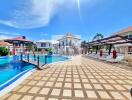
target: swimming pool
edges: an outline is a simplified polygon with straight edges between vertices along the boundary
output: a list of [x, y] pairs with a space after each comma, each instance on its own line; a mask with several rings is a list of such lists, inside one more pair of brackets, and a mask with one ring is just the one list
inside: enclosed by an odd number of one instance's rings
[[[4, 57], [0, 58], [0, 91], [4, 88], [1, 86], [5, 85], [5, 83], [19, 74], [21, 74], [22, 72], [22, 76], [24, 72], [25, 73], [35, 68], [35, 66], [24, 62], [20, 62], [20, 56], [13, 56], [11, 57]], [[64, 61], [68, 59], [67, 57], [59, 56], [48, 56], [47, 58], [47, 62], [48, 64], [51, 63], [60, 61]], [[43, 63], [44, 63], [45, 59], [45, 58], [44, 56], [40, 56], [40, 62]], [[32, 55], [31, 58], [32, 59], [34, 59]], [[20, 78], [21, 76], [21, 75], [19, 76]], [[26, 59], [26, 56], [25, 57]]]

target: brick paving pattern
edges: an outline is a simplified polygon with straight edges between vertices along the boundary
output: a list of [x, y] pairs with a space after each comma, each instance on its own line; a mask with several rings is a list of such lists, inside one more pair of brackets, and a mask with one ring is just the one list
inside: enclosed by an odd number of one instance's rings
[[50, 67], [46, 69], [39, 71], [39, 70], [31, 75], [18, 86], [15, 88], [9, 93], [0, 98], [0, 100], [131, 100], [131, 97], [129, 92], [132, 87], [132, 71], [126, 70], [127, 69], [122, 69], [113, 65], [108, 64], [101, 62], [94, 61], [94, 60], [78, 56], [77, 57], [73, 57], [73, 59], [69, 61], [50, 65]]

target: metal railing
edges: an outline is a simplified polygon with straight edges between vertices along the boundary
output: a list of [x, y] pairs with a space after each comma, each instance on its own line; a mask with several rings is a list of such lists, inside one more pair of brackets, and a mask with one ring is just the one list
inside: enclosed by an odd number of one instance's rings
[[[40, 62], [40, 55], [32, 55], [32, 57], [28, 54], [24, 55], [22, 52], [20, 55], [20, 61], [22, 61], [36, 65], [38, 67], [40, 67], [48, 63], [47, 58], [48, 60], [48, 56], [46, 55], [44, 55], [44, 61], [42, 62]], [[25, 56], [25, 57], [24, 58], [24, 56]]]

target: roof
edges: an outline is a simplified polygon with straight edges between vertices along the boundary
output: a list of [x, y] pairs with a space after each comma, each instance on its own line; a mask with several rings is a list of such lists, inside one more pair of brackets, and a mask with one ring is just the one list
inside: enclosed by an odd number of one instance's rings
[[98, 40], [87, 43], [87, 44], [92, 46], [101, 45], [115, 44], [121, 44], [128, 43], [132, 43], [132, 39], [130, 37], [130, 39], [127, 37], [118, 35], [114, 35], [112, 36]]
[[[121, 35], [128, 35], [128, 31], [129, 32], [132, 32], [132, 26], [130, 26], [114, 34]], [[131, 33], [131, 34], [132, 34], [132, 33]]]
[[18, 37], [9, 39], [4, 40], [7, 41], [16, 41], [29, 42], [33, 42], [29, 40], [27, 40], [23, 35], [22, 37]]
[[10, 46], [13, 45], [7, 42], [1, 41], [0, 41], [0, 46]]
[[70, 33], [67, 33], [66, 35], [59, 39], [58, 40], [58, 41], [61, 40], [68, 38], [71, 38], [81, 40], [77, 35], [74, 35]]
[[123, 47], [128, 46], [132, 46], [132, 44], [131, 43], [127, 43], [125, 44], [118, 44], [114, 46], [117, 47]]
[[93, 46], [102, 45], [115, 44], [122, 44], [131, 43], [132, 45], [132, 38], [130, 37], [128, 37], [128, 35], [132, 35], [132, 26], [129, 26], [129, 27], [120, 31], [116, 33], [113, 34], [115, 35], [109, 36], [109, 37], [98, 40], [97, 40], [90, 42], [87, 43], [88, 46]]

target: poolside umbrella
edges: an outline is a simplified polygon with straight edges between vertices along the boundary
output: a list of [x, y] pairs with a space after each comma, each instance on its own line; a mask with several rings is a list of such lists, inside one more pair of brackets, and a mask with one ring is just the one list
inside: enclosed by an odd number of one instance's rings
[[7, 42], [1, 41], [0, 41], [0, 46], [11, 46], [13, 45]]
[[100, 56], [102, 56], [102, 50], [100, 50]]
[[117, 55], [117, 54], [116, 50], [113, 50], [113, 59], [116, 59]]

